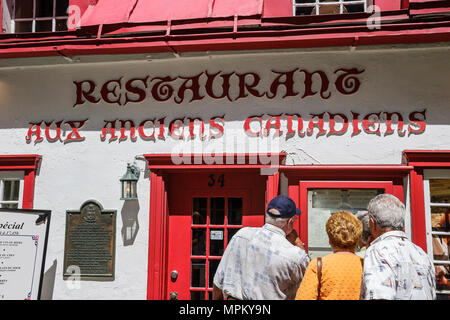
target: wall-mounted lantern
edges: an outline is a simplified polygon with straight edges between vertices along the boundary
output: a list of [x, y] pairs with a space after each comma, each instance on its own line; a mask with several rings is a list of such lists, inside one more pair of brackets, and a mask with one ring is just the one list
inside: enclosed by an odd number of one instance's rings
[[124, 176], [120, 179], [122, 187], [121, 196], [121, 200], [137, 200], [137, 182], [139, 178], [140, 172], [139, 168], [133, 165], [129, 164], [127, 164], [127, 171]]

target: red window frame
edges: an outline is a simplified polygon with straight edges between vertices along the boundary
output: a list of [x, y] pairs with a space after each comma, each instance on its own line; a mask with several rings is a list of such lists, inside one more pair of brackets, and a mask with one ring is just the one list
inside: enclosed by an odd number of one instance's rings
[[384, 189], [386, 193], [394, 194], [394, 190], [392, 181], [300, 181], [299, 184], [300, 209], [302, 213], [300, 217], [300, 231], [299, 233], [300, 237], [305, 244], [306, 249], [308, 249], [308, 190], [311, 189]]
[[404, 202], [404, 179], [412, 169], [412, 166], [402, 165], [300, 165], [298, 166], [281, 166], [280, 171], [288, 180], [288, 194], [296, 203], [302, 212], [298, 224], [295, 228], [299, 234], [302, 241], [307, 245], [308, 236], [307, 231], [307, 189], [315, 186], [331, 188], [383, 188]]
[[24, 177], [23, 197], [22, 208], [24, 209], [33, 209], [34, 197], [35, 183], [35, 179], [42, 156], [38, 155], [0, 155], [0, 170], [5, 171], [24, 171]]
[[427, 253], [427, 243], [425, 209], [424, 187], [423, 186], [424, 181], [423, 174], [424, 169], [450, 169], [450, 150], [403, 150], [403, 162], [413, 168], [410, 174], [410, 192], [411, 214], [412, 236], [413, 242], [421, 247]]

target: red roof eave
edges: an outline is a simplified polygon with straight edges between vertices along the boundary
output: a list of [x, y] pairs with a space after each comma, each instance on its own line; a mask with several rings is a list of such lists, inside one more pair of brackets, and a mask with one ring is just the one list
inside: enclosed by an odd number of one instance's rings
[[[446, 16], [439, 15], [434, 18], [423, 21], [419, 19], [409, 19], [405, 11], [382, 13], [381, 29], [369, 30], [365, 22], [369, 14], [355, 15], [350, 18], [340, 18], [339, 15], [329, 17], [325, 22], [323, 17], [311, 18], [290, 17], [258, 20], [247, 21], [246, 29], [242, 27], [242, 22], [235, 18], [223, 23], [223, 30], [211, 28], [211, 23], [202, 21], [194, 21], [195, 29], [187, 22], [184, 30], [178, 22], [176, 29], [173, 22], [152, 23], [152, 28], [145, 30], [145, 25], [126, 24], [84, 27], [79, 30], [62, 33], [58, 38], [51, 34], [21, 36], [4, 34], [0, 36], [0, 58], [18, 58], [107, 54], [124, 54], [217, 51], [252, 50], [352, 46], [431, 43], [436, 42], [450, 42], [450, 19]], [[204, 28], [199, 27], [204, 23]]]

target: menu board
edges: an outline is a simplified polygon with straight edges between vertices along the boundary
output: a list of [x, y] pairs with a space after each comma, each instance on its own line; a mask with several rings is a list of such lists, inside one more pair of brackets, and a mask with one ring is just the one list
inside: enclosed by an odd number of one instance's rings
[[317, 257], [326, 255], [332, 252], [326, 230], [326, 223], [330, 216], [336, 212], [342, 210], [355, 214], [361, 211], [365, 211], [370, 200], [378, 194], [383, 192], [379, 189], [310, 189], [308, 192], [308, 242], [309, 254], [312, 259]]
[[15, 209], [0, 209], [0, 300], [39, 300], [45, 263], [45, 258], [48, 232], [50, 221], [50, 211], [27, 210]]

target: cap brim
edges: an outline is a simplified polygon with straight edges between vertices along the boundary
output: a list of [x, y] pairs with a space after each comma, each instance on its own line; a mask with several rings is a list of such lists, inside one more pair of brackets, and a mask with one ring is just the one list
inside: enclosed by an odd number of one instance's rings
[[297, 208], [296, 209], [296, 214], [294, 215], [299, 216], [301, 215], [301, 211]]

